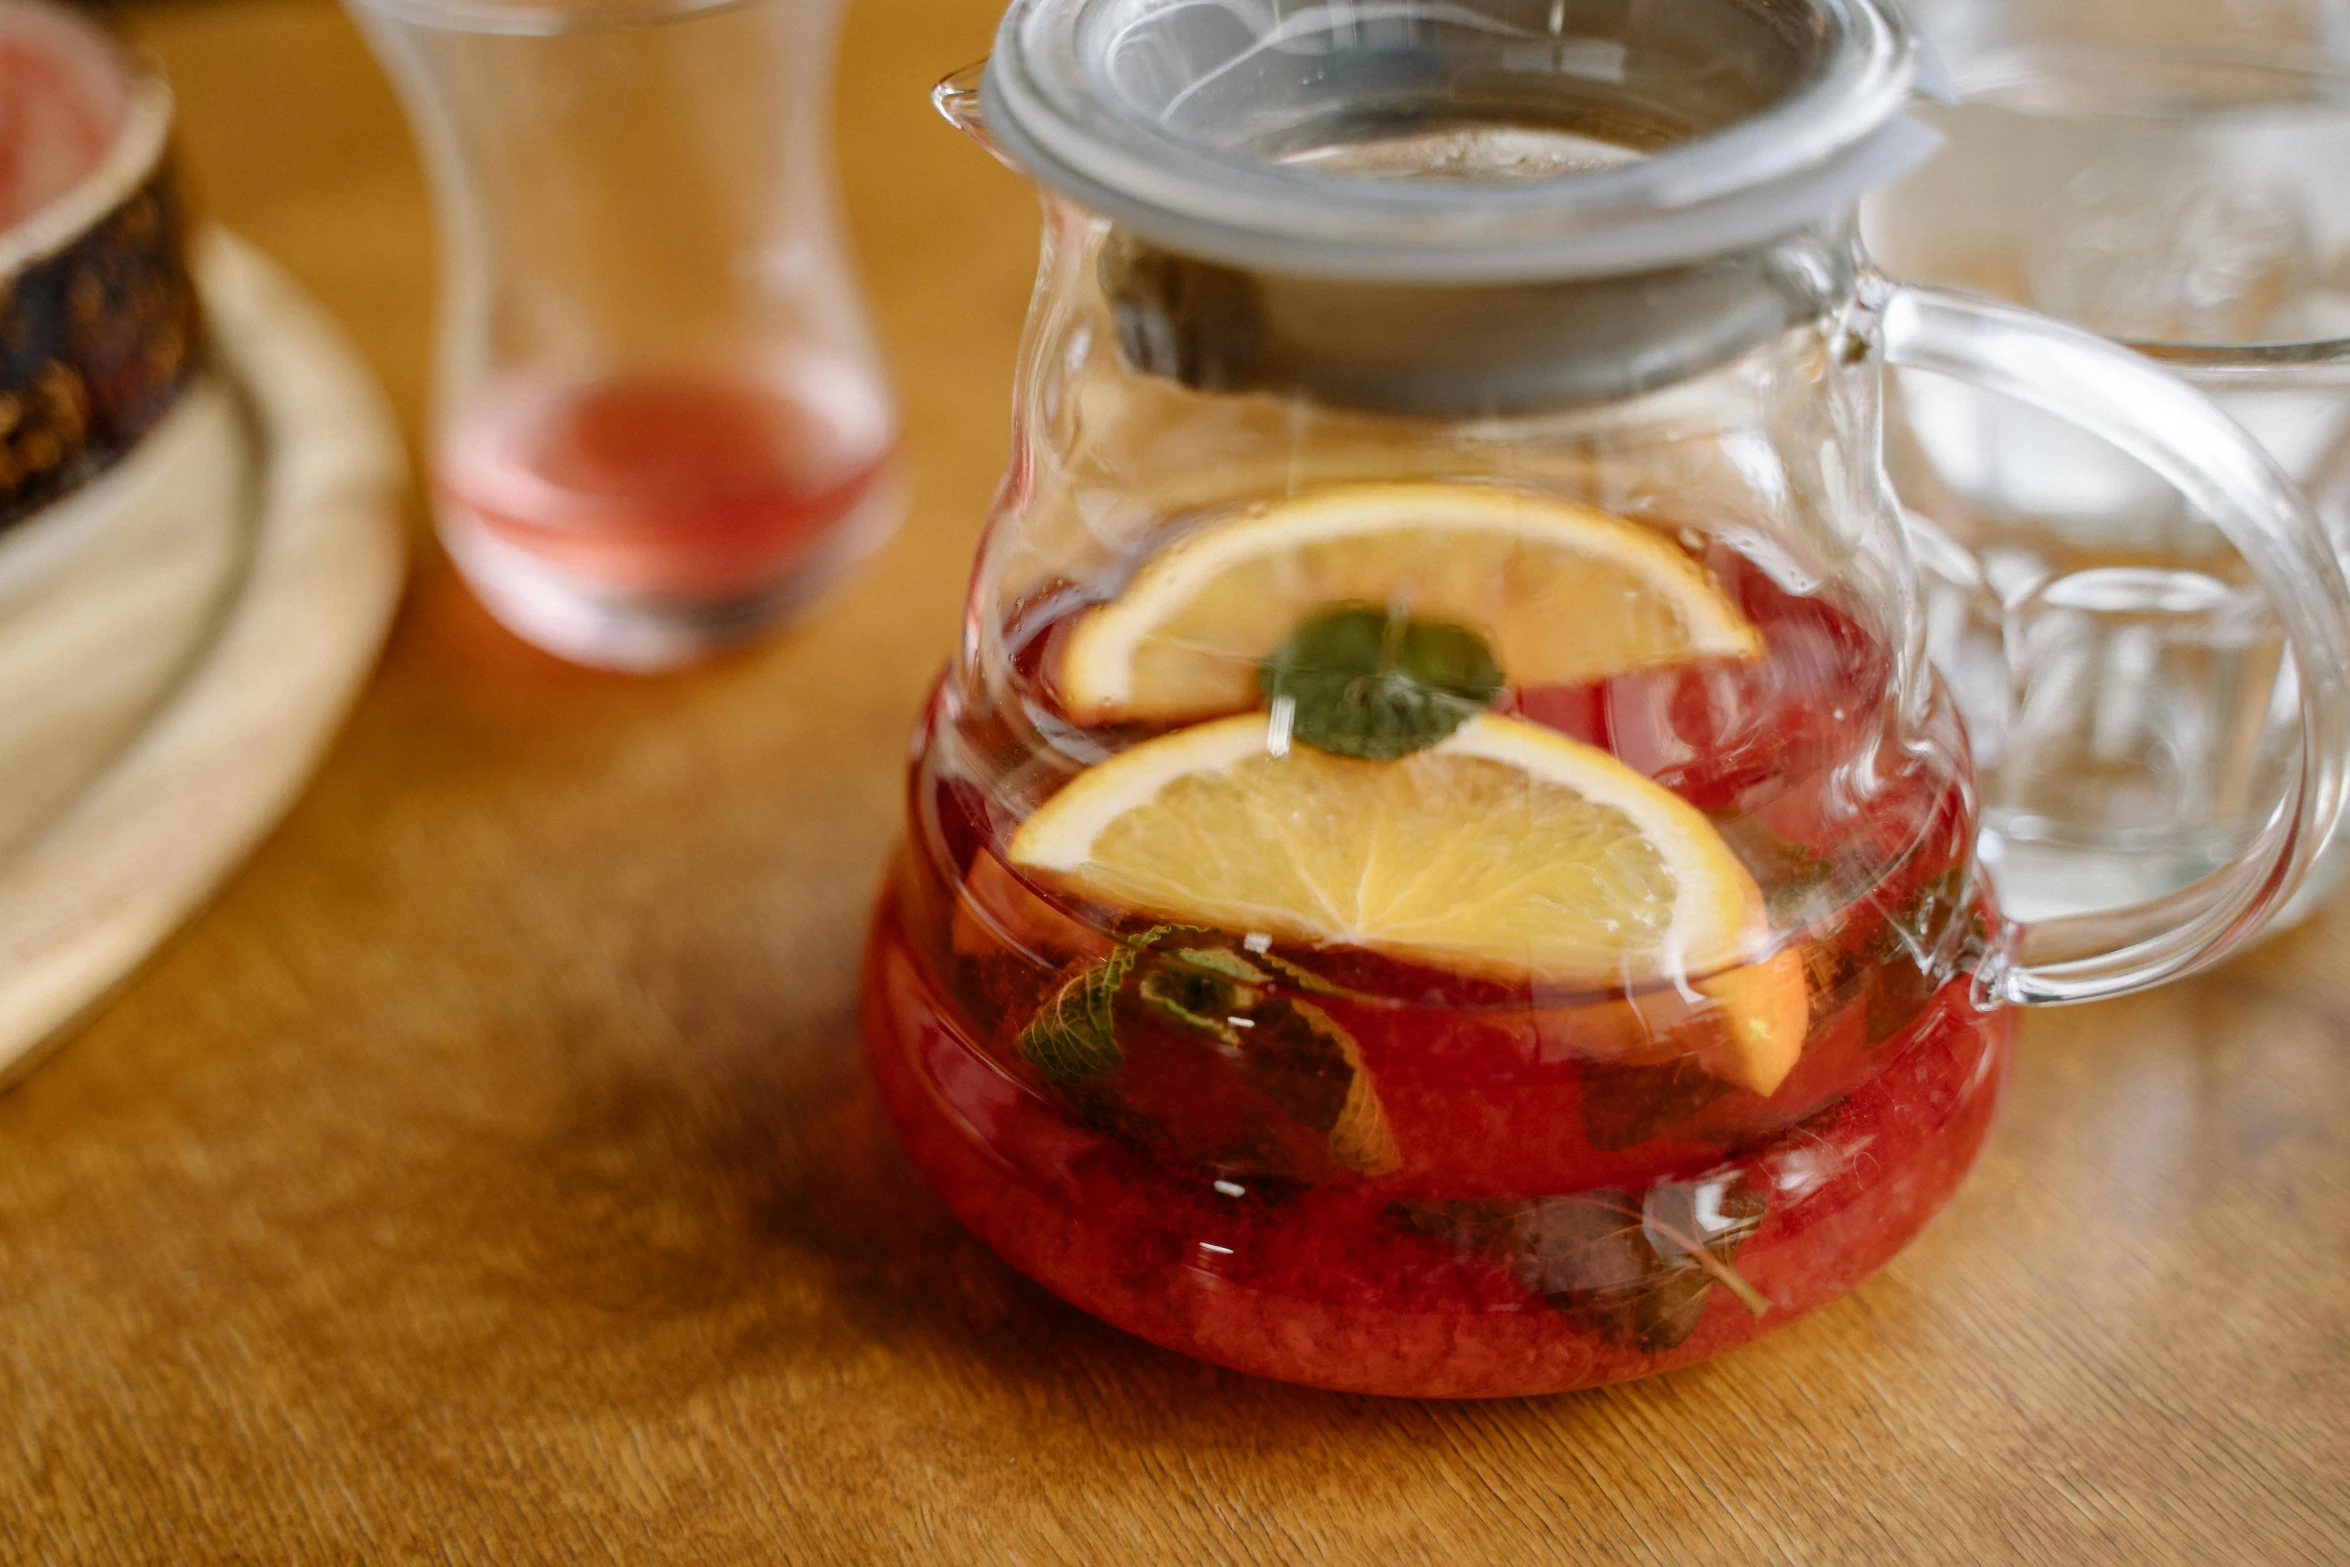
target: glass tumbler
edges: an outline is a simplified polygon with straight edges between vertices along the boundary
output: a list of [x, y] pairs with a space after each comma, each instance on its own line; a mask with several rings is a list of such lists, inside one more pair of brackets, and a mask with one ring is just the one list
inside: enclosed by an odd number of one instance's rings
[[431, 459], [436, 522], [452, 558], [494, 614], [526, 639], [581, 663], [645, 671], [678, 664], [767, 630], [879, 544], [899, 521], [898, 420], [842, 239], [828, 133], [837, 0], [549, 0], [355, 0], [353, 10], [401, 90], [435, 190], [443, 269]]
[[[2350, 13], [2302, 0], [2225, 7], [2202, 0], [1945, 0], [1919, 9], [1951, 76], [1951, 101], [1919, 112], [1947, 137], [1943, 153], [1863, 207], [1868, 248], [1888, 272], [2022, 303], [2134, 346], [2196, 384], [2254, 434], [2340, 533], [2350, 474]], [[1981, 772], [1986, 843], [2007, 906], [2025, 915], [2080, 914], [2168, 894], [2230, 858], [2258, 831], [2297, 738], [2293, 677], [2264, 597], [2211, 521], [2141, 463], [2095, 437], [1953, 380], [1902, 371], [1887, 458], [1912, 518], [1927, 579], [1932, 649], [1967, 714]], [[2328, 856], [2285, 918], [2302, 913], [2340, 881], [2340, 853]]]

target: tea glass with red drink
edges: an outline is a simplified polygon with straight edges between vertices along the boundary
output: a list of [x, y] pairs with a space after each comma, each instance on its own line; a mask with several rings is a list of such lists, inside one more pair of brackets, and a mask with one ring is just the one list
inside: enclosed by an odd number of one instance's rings
[[433, 181], [444, 266], [431, 457], [434, 510], [442, 542], [489, 609], [519, 634], [577, 662], [646, 671], [686, 662], [769, 630], [840, 577], [893, 531], [905, 500], [896, 453], [898, 418], [844, 245], [830, 148], [830, 82], [838, 0], [358, 0], [352, 8], [400, 87]]

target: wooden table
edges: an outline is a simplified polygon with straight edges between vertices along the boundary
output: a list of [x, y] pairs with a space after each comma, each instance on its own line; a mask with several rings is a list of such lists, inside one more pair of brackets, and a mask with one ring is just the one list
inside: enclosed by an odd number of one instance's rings
[[[689, 676], [647, 682], [572, 671], [495, 630], [437, 561], [424, 564], [382, 673], [306, 802], [219, 900], [60, 1055], [0, 1101], [0, 1561], [601, 1562], [2338, 1562], [2350, 1550], [2350, 916], [2318, 921], [2212, 978], [2134, 1003], [2035, 1019], [1995, 1142], [1953, 1210], [1858, 1296], [1753, 1349], [1655, 1383], [1540, 1401], [1439, 1407], [1340, 1397], [1242, 1379], [1144, 1347], [1063, 1307], [992, 1260], [914, 1180], [874, 1111], [853, 1043], [861, 917], [896, 829], [905, 730], [951, 636], [972, 537], [1005, 451], [1007, 381], [1034, 243], [1024, 190], [928, 115], [929, 80], [984, 51], [996, 0], [866, 0], [847, 29], [841, 138], [856, 229], [908, 402], [921, 499], [901, 542], [850, 590], [776, 644]], [[346, 21], [316, 0], [222, 0], [129, 12], [178, 78], [195, 189], [212, 212], [279, 255], [343, 316], [414, 428], [424, 386], [430, 282], [426, 207], [397, 109]]]

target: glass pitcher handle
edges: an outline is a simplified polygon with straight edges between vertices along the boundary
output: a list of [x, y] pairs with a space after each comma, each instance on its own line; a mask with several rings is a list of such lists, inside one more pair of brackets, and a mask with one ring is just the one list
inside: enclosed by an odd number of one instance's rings
[[2350, 587], [2309, 505], [2251, 438], [2192, 387], [2107, 340], [2023, 310], [1946, 290], [1872, 280], [1886, 359], [1895, 366], [1952, 376], [2073, 423], [2143, 462], [2213, 521], [2257, 574], [2270, 598], [2290, 651], [2301, 717], [2299, 764], [2265, 823], [2241, 857], [2162, 899], [2092, 914], [2010, 922], [1981, 980], [1988, 995], [2014, 1003], [2066, 1003], [2106, 998], [2151, 986], [2210, 964], [2241, 946], [2297, 888], [2333, 830], [2343, 804], [2345, 747], [2350, 741]]

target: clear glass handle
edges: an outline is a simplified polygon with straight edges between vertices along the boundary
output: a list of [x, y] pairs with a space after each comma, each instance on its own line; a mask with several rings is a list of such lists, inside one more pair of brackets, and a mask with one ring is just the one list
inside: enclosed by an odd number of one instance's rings
[[2228, 537], [2265, 586], [2290, 651], [2302, 722], [2299, 762], [2275, 808], [2240, 858], [2162, 899], [2104, 912], [2010, 923], [1981, 980], [1991, 997], [2015, 1003], [2067, 1003], [2105, 998], [2148, 987], [2212, 963], [2243, 945], [2294, 892], [2333, 830], [2343, 803], [2345, 743], [2350, 734], [2350, 590], [2320, 525], [2299, 493], [2254, 441], [2198, 392], [2130, 350], [2029, 312], [1955, 292], [1877, 281], [1882, 340], [1890, 364], [1959, 378], [2074, 423], [2136, 458], [2175, 487]]

